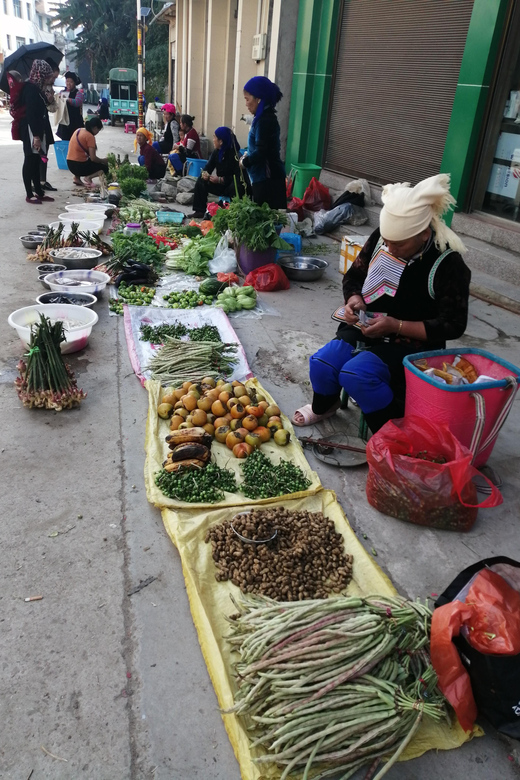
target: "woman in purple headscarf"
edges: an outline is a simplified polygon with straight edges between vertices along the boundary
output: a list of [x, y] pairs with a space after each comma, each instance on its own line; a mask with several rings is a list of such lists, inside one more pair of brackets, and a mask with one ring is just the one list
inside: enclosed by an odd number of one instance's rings
[[237, 139], [229, 127], [220, 127], [215, 130], [213, 139], [214, 151], [196, 183], [193, 202], [194, 212], [192, 216], [202, 217], [206, 210], [208, 193], [233, 197], [237, 194], [242, 195], [244, 191], [239, 163], [239, 147]]
[[285, 209], [287, 205], [285, 176], [286, 177], [285, 167], [280, 156], [280, 129], [276, 114], [275, 107], [283, 96], [278, 86], [265, 77], [259, 76], [250, 79], [244, 86], [244, 96], [247, 109], [254, 115], [248, 140], [248, 150], [240, 162], [247, 171], [251, 182], [253, 200], [260, 204], [267, 202], [271, 208]]

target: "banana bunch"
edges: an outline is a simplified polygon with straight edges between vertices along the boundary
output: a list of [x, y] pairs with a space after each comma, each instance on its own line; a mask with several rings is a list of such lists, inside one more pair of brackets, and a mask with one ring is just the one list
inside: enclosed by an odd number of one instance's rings
[[182, 468], [203, 468], [209, 463], [211, 456], [211, 450], [212, 436], [205, 431], [201, 426], [191, 428], [173, 431], [165, 438], [171, 451], [164, 462], [162, 467], [169, 472], [174, 472], [178, 471]]

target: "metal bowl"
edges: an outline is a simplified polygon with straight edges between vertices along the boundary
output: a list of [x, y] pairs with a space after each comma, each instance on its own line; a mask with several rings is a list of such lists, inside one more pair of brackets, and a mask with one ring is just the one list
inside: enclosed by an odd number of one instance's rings
[[25, 235], [20, 237], [20, 241], [25, 248], [33, 250], [37, 248], [44, 240], [45, 236], [40, 234], [41, 235]]
[[45, 237], [46, 234], [44, 230], [38, 229], [40, 230], [31, 230], [27, 232], [27, 235], [32, 236], [40, 236]]
[[38, 304], [55, 304], [53, 303], [67, 304], [83, 306], [91, 306], [97, 302], [97, 299], [95, 295], [88, 293], [51, 292], [47, 292], [42, 294], [35, 299]]
[[[56, 270], [64, 270], [91, 269], [99, 263], [103, 253], [99, 250], [87, 248], [76, 248], [83, 254], [88, 255], [88, 257], [81, 258], [65, 257], [60, 256], [60, 250], [50, 250], [49, 254], [56, 263], [60, 263], [65, 268], [56, 268]], [[73, 248], [66, 248], [69, 250], [68, 254], [73, 254]]]
[[53, 263], [43, 263], [36, 266], [39, 275], [46, 275], [46, 274], [63, 270], [67, 270], [65, 265], [60, 265]]
[[288, 277], [290, 279], [298, 281], [313, 281], [320, 278], [329, 264], [327, 261], [320, 258], [298, 255], [293, 256], [282, 256], [278, 262]]
[[38, 278], [42, 285], [46, 290], [51, 290], [51, 288], [49, 284], [45, 281], [45, 277], [49, 274], [44, 273], [39, 275]]

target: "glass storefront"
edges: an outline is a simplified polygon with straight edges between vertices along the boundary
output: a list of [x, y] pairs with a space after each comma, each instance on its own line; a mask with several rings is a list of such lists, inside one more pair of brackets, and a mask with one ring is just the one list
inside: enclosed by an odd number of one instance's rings
[[498, 130], [498, 137], [495, 144], [491, 168], [482, 206], [482, 211], [514, 221], [520, 222], [520, 50], [517, 56], [515, 65], [509, 81], [506, 100], [501, 112]]

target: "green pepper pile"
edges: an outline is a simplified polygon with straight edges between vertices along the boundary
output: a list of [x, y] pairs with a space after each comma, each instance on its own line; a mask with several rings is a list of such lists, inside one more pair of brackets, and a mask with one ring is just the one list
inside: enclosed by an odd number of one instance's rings
[[123, 280], [118, 287], [118, 299], [110, 299], [109, 306], [110, 310], [119, 314], [123, 314], [123, 303], [138, 306], [145, 306], [150, 305], [155, 295], [155, 288], [139, 285], [127, 285]]
[[203, 296], [200, 292], [193, 290], [185, 290], [178, 292], [172, 292], [167, 295], [163, 295], [163, 299], [168, 303], [168, 308], [177, 309], [184, 309], [195, 308], [204, 304], [211, 305], [213, 302], [213, 296]]
[[245, 482], [239, 487], [246, 497], [254, 500], [274, 497], [294, 493], [305, 490], [310, 486], [311, 482], [305, 475], [300, 468], [289, 461], [283, 459], [276, 467], [265, 454], [256, 448], [241, 466]]
[[169, 472], [162, 470], [155, 475], [155, 483], [165, 495], [172, 499], [189, 503], [214, 503], [224, 500], [225, 496], [223, 491], [236, 492], [237, 488], [235, 477], [232, 471], [222, 469], [214, 463], [210, 463], [203, 469], [187, 469], [176, 472]]
[[243, 309], [251, 309], [255, 308], [257, 302], [255, 289], [251, 286], [245, 286], [243, 287], [228, 287], [221, 292], [217, 297], [217, 306], [223, 309], [226, 314], [232, 312], [239, 311]]

